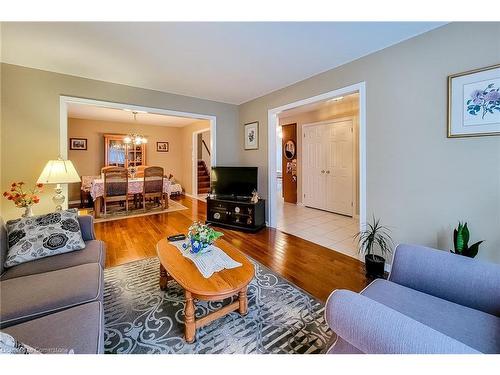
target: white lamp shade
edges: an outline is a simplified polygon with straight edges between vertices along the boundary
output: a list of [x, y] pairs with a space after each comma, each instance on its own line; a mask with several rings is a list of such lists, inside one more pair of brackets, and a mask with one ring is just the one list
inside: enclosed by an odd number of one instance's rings
[[49, 160], [43, 170], [37, 182], [45, 184], [54, 184], [69, 183], [80, 182], [80, 177], [75, 168], [73, 164], [70, 160], [65, 160], [59, 159], [57, 160]]

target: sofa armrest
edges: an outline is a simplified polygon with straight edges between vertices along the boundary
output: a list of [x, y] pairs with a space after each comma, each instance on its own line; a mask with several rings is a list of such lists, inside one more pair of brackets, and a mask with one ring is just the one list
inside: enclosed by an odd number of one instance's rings
[[86, 241], [94, 240], [96, 239], [94, 229], [94, 221], [92, 216], [90, 215], [82, 215], [77, 217], [80, 225], [83, 240]]
[[344, 340], [364, 353], [373, 354], [477, 354], [480, 352], [423, 324], [410, 318], [403, 314], [360, 294], [345, 290], [337, 290], [332, 293], [327, 302], [325, 317], [331, 329]]
[[414, 245], [401, 244], [396, 247], [392, 265], [392, 270], [388, 280], [415, 290], [465, 306], [498, 316], [500, 316], [500, 265], [481, 261], [445, 251]]

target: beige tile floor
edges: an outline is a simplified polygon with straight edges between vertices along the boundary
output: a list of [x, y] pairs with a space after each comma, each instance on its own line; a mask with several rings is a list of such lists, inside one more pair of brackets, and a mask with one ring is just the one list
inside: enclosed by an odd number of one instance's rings
[[345, 216], [324, 211], [284, 202], [282, 197], [278, 197], [277, 212], [277, 229], [290, 234], [297, 236], [326, 247], [353, 257], [358, 259], [358, 254], [356, 248], [356, 244], [353, 237], [359, 230], [359, 221], [358, 219]]

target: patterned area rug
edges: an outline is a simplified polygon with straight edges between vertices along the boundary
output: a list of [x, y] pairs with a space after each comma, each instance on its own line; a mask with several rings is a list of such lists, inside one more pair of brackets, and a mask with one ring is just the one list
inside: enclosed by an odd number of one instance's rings
[[[180, 286], [174, 281], [169, 282], [167, 291], [161, 291], [158, 284], [159, 276], [159, 262], [155, 257], [111, 268], [105, 270], [104, 310], [105, 314], [105, 353], [322, 353], [327, 349], [332, 339], [332, 334], [324, 320], [324, 305], [314, 298], [255, 261], [256, 276], [248, 287], [248, 314], [243, 317], [236, 312], [231, 313], [196, 331], [196, 341], [192, 344], [186, 343], [183, 338], [184, 294]], [[200, 317], [232, 301], [231, 298], [221, 302], [196, 301], [196, 317]]]

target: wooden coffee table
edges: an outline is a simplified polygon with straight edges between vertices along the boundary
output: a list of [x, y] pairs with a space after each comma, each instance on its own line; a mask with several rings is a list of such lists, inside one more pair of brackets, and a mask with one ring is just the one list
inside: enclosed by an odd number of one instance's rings
[[[254, 266], [241, 252], [231, 245], [222, 241], [217, 242], [217, 246], [233, 259], [243, 265], [233, 269], [225, 269], [215, 273], [209, 278], [204, 278], [192, 261], [182, 255], [178, 248], [163, 239], [157, 243], [157, 253], [160, 260], [160, 288], [166, 291], [168, 282], [171, 278], [181, 285], [185, 291], [186, 302], [185, 311], [185, 340], [189, 343], [195, 342], [195, 330], [233, 311], [237, 311], [244, 316], [248, 311], [247, 293], [247, 287], [254, 276]], [[238, 294], [238, 299], [230, 304], [199, 319], [195, 319], [195, 310], [194, 299], [208, 301], [221, 300]]]

